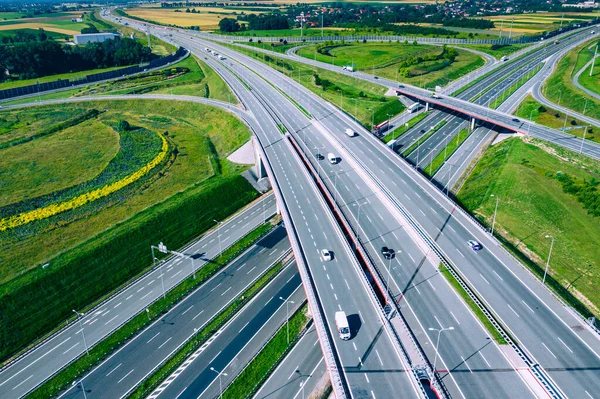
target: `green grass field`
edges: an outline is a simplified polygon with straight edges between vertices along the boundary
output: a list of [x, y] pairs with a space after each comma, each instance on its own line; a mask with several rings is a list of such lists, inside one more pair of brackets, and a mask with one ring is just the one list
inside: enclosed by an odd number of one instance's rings
[[[570, 293], [578, 298], [597, 314], [600, 303], [600, 293], [597, 289], [600, 279], [600, 219], [589, 214], [576, 197], [565, 192], [556, 177], [557, 173], [569, 174], [577, 183], [600, 178], [600, 166], [597, 162], [583, 158], [572, 152], [548, 147], [546, 143], [534, 144], [526, 142], [519, 138], [511, 138], [489, 148], [466, 182], [458, 196], [463, 205], [487, 224], [491, 224], [495, 203], [492, 194], [499, 199], [495, 228], [497, 232], [534, 261], [538, 272], [542, 271], [549, 252], [550, 241], [544, 235], [553, 235], [555, 240], [549, 274], [564, 287], [572, 283]], [[544, 148], [559, 152], [560, 158], [550, 154]], [[580, 278], [584, 272], [586, 278]]]
[[[146, 223], [152, 222], [163, 213], [188, 206], [189, 202], [212, 191], [219, 209], [211, 210], [209, 202], [192, 218], [178, 223], [177, 229], [157, 228], [155, 232], [178, 248], [213, 224], [213, 217], [223, 218], [256, 196], [253, 189], [243, 180], [232, 186], [230, 181], [246, 168], [230, 163], [225, 157], [249, 139], [250, 133], [244, 124], [226, 112], [199, 104], [169, 101], [123, 101], [74, 104], [0, 112], [0, 118], [9, 121], [39, 120], [39, 128], [47, 127], [90, 109], [104, 110], [97, 118], [60, 132], [3, 150], [3, 166], [23, 165], [30, 169], [19, 170], [21, 179], [14, 177], [4, 184], [3, 190], [16, 191], [10, 198], [20, 200], [0, 208], [5, 217], [14, 208], [20, 209], [31, 200], [48, 202], [65, 195], [61, 188], [80, 189], [75, 184], [86, 178], [100, 176], [98, 163], [116, 162], [113, 127], [123, 118], [135, 127], [126, 143], [134, 157], [122, 159], [119, 164], [136, 168], [132, 162], [144, 163], [156, 154], [156, 133], [162, 133], [169, 140], [169, 158], [140, 181], [109, 196], [68, 212], [22, 226], [19, 231], [4, 231], [0, 238], [3, 250], [0, 254], [0, 319], [22, 331], [15, 342], [14, 329], [0, 335], [0, 359], [69, 317], [55, 306], [58, 299], [67, 301], [67, 293], [52, 285], [61, 281], [62, 290], [69, 285], [63, 279], [71, 277], [71, 272], [93, 264], [89, 259], [83, 261], [82, 256], [93, 253], [129, 234], [130, 247], [125, 252], [113, 251], [107, 262], [117, 262], [121, 270], [100, 283], [91, 276], [89, 282], [94, 287], [72, 287], [71, 306], [79, 309], [149, 266], [148, 244], [135, 232]], [[45, 299], [32, 301], [38, 307], [28, 306], [28, 320], [15, 320], [12, 306], [23, 298], [35, 295], [28, 289], [44, 282]], [[45, 173], [49, 181], [41, 180], [36, 188], [27, 171]], [[57, 154], [45, 155], [48, 159], [35, 161], [35, 157], [49, 148], [61, 149]], [[235, 201], [218, 200], [218, 195], [234, 195]], [[44, 271], [37, 266], [48, 262], [52, 265]], [[60, 172], [51, 169], [62, 159]], [[97, 160], [83, 159], [86, 152]], [[224, 194], [229, 190], [239, 190], [236, 194]], [[121, 132], [121, 153], [124, 144]], [[124, 173], [122, 167], [115, 172]]]
[[330, 64], [337, 65], [341, 67], [345, 65], [354, 65], [356, 69], [382, 77], [422, 87], [430, 87], [438, 85], [444, 85], [483, 65], [483, 60], [477, 55], [464, 50], [458, 52], [455, 63], [427, 73], [427, 69], [442, 62], [440, 61], [432, 61], [422, 62], [411, 67], [418, 76], [403, 77], [398, 75], [399, 64], [413, 57], [421, 57], [440, 54], [443, 48], [436, 46], [390, 43], [377, 43], [355, 44], [335, 45], [325, 54], [318, 52], [315, 45], [304, 47], [298, 51], [298, 55]]
[[385, 97], [386, 88], [355, 78], [293, 61], [276, 59], [272, 56], [246, 49], [241, 50], [239, 46], [233, 46], [233, 48], [266, 63], [296, 80], [308, 89], [339, 107], [349, 114], [353, 116], [361, 123], [369, 128], [373, 125], [388, 119], [388, 114], [395, 115], [403, 111], [404, 107], [396, 97]]
[[[600, 60], [597, 58], [590, 77], [590, 73], [591, 65], [583, 72], [581, 74], [579, 78], [579, 83], [584, 87], [600, 95]], [[600, 42], [592, 42], [591, 46], [586, 46], [579, 52], [577, 64], [575, 67], [575, 73], [585, 66], [588, 61], [592, 59], [596, 45], [600, 45]]]
[[531, 44], [514, 44], [492, 50], [491, 45], [469, 44], [462, 44], [457, 47], [468, 48], [484, 52], [493, 56], [499, 60], [504, 56], [508, 56], [529, 46]]
[[[567, 122], [566, 127], [581, 126], [587, 125], [572, 116], [568, 116], [564, 113], [553, 109], [549, 109], [543, 106], [532, 97], [528, 95], [519, 105], [515, 113], [518, 116], [524, 119], [529, 119], [531, 116], [531, 120], [542, 125], [557, 129], [562, 129], [565, 125], [565, 116]], [[586, 139], [598, 142], [600, 139], [597, 135], [600, 131], [600, 127], [591, 126], [586, 133]], [[567, 133], [579, 137], [583, 137], [585, 129], [580, 128], [564, 131]]]
[[575, 87], [572, 81], [573, 76], [591, 57], [588, 51], [581, 51], [595, 41], [588, 41], [575, 48], [570, 51], [560, 60], [551, 76], [546, 80], [542, 89], [545, 96], [551, 101], [580, 113], [594, 117], [598, 118], [600, 114], [600, 101], [590, 96]]

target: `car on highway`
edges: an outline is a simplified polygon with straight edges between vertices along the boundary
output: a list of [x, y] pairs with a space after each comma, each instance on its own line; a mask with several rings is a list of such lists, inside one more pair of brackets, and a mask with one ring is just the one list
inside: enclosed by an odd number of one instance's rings
[[395, 252], [393, 249], [386, 247], [388, 246], [384, 246], [381, 248], [381, 252], [385, 259], [391, 259], [395, 256]]
[[482, 245], [478, 242], [474, 240], [468, 240], [467, 242], [469, 246], [473, 251], [477, 251], [482, 249]]
[[338, 159], [337, 160], [337, 156], [332, 153], [328, 153], [328, 159], [331, 164], [336, 164]]
[[512, 121], [515, 122], [519, 123], [521, 121], [517, 118], [513, 118]]
[[316, 159], [320, 161], [324, 159], [325, 157], [320, 153], [316, 153], [315, 156]]
[[327, 249], [322, 249], [321, 252], [321, 257], [323, 261], [331, 261], [333, 256], [332, 252]]
[[342, 340], [348, 340], [351, 338], [351, 334], [348, 321], [345, 312], [341, 311], [335, 313], [335, 321], [337, 330], [339, 335]]

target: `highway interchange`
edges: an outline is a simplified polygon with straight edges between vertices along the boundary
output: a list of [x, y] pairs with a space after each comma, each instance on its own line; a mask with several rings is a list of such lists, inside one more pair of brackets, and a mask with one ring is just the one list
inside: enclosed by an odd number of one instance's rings
[[[432, 367], [434, 362], [447, 393], [453, 397], [591, 397], [600, 390], [600, 345], [597, 334], [502, 249], [500, 244], [409, 164], [338, 109], [259, 61], [185, 32], [171, 31], [162, 38], [183, 46], [208, 63], [223, 77], [253, 117], [246, 120], [258, 139], [298, 266], [289, 267], [277, 278], [286, 280], [261, 293], [267, 302], [259, 307], [244, 309], [223, 335], [193, 362], [202, 363], [204, 368], [190, 367], [155, 396], [166, 397], [213, 397], [218, 394], [216, 376], [208, 366], [231, 368], [234, 376], [243, 364], [235, 359], [244, 352], [238, 340], [261, 335], [262, 339], [281, 324], [282, 319], [265, 329], [271, 314], [282, 309], [278, 296], [293, 296], [299, 304], [307, 297], [316, 322], [314, 328], [300, 342], [307, 347], [306, 361], [292, 352], [256, 397], [298, 397], [300, 386], [282, 383], [278, 374], [295, 373], [291, 364], [306, 362], [298, 374], [317, 375], [328, 367], [338, 396], [391, 398], [398, 392], [424, 397], [422, 388], [411, 372], [407, 359], [349, 243], [315, 182], [323, 184], [362, 247], [366, 249], [370, 262], [401, 310], [413, 334]], [[190, 320], [185, 314], [197, 300], [210, 298], [213, 279], [171, 311], [174, 324], [157, 322], [84, 378], [91, 397], [116, 397], [124, 394], [207, 319]], [[408, 158], [416, 166], [424, 167], [469, 120], [465, 113], [514, 130], [523, 129], [524, 122], [515, 123], [510, 116], [465, 101], [500, 79], [499, 86], [475, 100], [483, 106], [512, 84], [500, 69], [455, 98], [430, 99], [428, 91], [408, 86], [397, 88], [407, 95], [458, 111], [456, 116], [436, 111], [404, 135], [397, 145], [406, 148], [427, 128], [447, 119], [446, 125]], [[11, 367], [0, 373], [0, 388], [9, 397], [19, 397], [67, 362], [82, 353], [82, 346], [73, 342], [72, 353], [48, 367], [38, 347], [18, 362], [29, 359], [26, 367]], [[451, 264], [515, 340], [513, 346], [499, 346], [437, 270], [440, 260]], [[332, 319], [338, 308], [351, 315], [353, 338], [346, 342], [339, 340]], [[250, 253], [259, 273], [288, 248], [286, 239], [277, 243], [278, 250], [267, 256]], [[97, 341], [124, 321], [117, 318], [103, 330], [88, 330], [94, 319], [108, 314], [108, 308], [86, 319], [86, 332]], [[520, 76], [543, 59], [543, 53], [521, 58], [510, 70]], [[481, 127], [469, 139], [463, 157], [469, 156], [490, 133]], [[146, 338], [152, 334], [173, 337], [183, 323], [172, 342], [165, 341], [163, 351], [154, 351]], [[558, 133], [532, 124], [526, 128], [531, 134], [557, 140]], [[234, 283], [231, 275], [223, 273], [235, 295], [255, 274]], [[193, 271], [184, 273], [175, 259], [166, 274], [179, 270], [173, 284]], [[386, 261], [379, 250], [383, 245], [396, 249], [396, 258]], [[333, 165], [314, 154], [334, 152], [340, 161]], [[483, 243], [483, 251], [472, 252], [465, 243], [470, 238]], [[318, 336], [324, 359], [306, 345]], [[334, 253], [333, 261], [324, 263], [318, 252], [325, 247]], [[600, 153], [596, 145], [586, 144], [583, 151], [592, 157]], [[219, 61], [207, 53], [206, 48], [216, 49], [227, 58]], [[436, 348], [437, 329], [450, 327]], [[317, 177], [308, 173], [299, 154], [317, 171]], [[227, 266], [236, 275], [244, 259]], [[343, 132], [349, 127], [359, 134], [351, 139]], [[68, 344], [55, 337], [54, 350]], [[64, 396], [77, 397], [78, 388], [72, 388]], [[255, 204], [251, 223], [259, 223]], [[397, 87], [397, 83], [379, 79], [379, 83]], [[289, 134], [282, 135], [277, 125], [283, 125]], [[46, 367], [33, 375], [35, 364]], [[130, 21], [132, 26], [143, 29], [139, 22]], [[289, 142], [298, 142], [301, 154]], [[236, 241], [231, 228], [229, 244]], [[148, 300], [161, 294], [152, 290]], [[145, 305], [127, 312], [137, 314]], [[305, 292], [298, 290], [301, 276]], [[111, 389], [97, 389], [107, 383]], [[141, 368], [131, 365], [146, 362]], [[259, 251], [260, 243], [250, 251]], [[273, 198], [269, 203], [272, 215]]]

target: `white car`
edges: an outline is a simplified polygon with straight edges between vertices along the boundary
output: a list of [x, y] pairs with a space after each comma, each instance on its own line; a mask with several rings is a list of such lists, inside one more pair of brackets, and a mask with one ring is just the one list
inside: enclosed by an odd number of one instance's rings
[[332, 254], [330, 251], [326, 249], [322, 249], [321, 252], [321, 257], [323, 261], [331, 261], [332, 259]]
[[468, 240], [467, 242], [469, 246], [473, 251], [477, 251], [482, 249], [482, 245], [478, 242], [474, 240]]

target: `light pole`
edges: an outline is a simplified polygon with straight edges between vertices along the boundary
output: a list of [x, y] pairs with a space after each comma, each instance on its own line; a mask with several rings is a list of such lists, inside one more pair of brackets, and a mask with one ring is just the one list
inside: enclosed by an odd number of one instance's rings
[[454, 330], [454, 327], [449, 327], [445, 328], [438, 329], [434, 328], [430, 328], [427, 330], [431, 331], [435, 331], [438, 333], [435, 351], [433, 370], [434, 374], [436, 371], [436, 364], [438, 355], [438, 351], [441, 334], [444, 331], [450, 331]]
[[220, 257], [222, 253], [221, 236], [220, 230], [223, 223], [224, 222], [220, 222], [214, 219], [212, 220], [218, 224], [218, 231], [217, 231], [219, 243], [219, 257]]
[[81, 385], [81, 388], [83, 393], [84, 399], [87, 399], [87, 397], [83, 383], [83, 380], [78, 380], [80, 381], [74, 381], [72, 384], [72, 386]]
[[90, 355], [89, 354], [89, 352], [87, 344], [84, 333], [83, 325], [81, 319], [81, 317], [85, 314], [81, 313], [80, 313], [75, 310], [72, 311], [77, 314], [80, 326], [82, 336], [86, 352], [86, 354]]
[[[157, 248], [152, 244], [151, 246], [152, 255], [153, 261], [153, 267], [156, 267], [156, 260], [157, 260], [154, 254], [154, 250], [155, 248], [159, 250], [161, 252], [167, 254], [168, 250], [166, 246], [161, 242], [160, 242]], [[163, 300], [166, 296], [164, 282], [163, 267], [163, 263], [165, 263], [161, 261], [160, 269], [160, 273], [162, 290]]]
[[555, 239], [554, 236], [548, 235], [546, 235], [545, 238], [550, 238], [552, 239], [549, 253], [547, 260], [544, 274], [543, 278], [543, 282], [545, 285], [545, 281], [548, 269], [551, 256], [554, 242]]
[[492, 227], [491, 232], [492, 237], [494, 233], [494, 230], [496, 218], [499, 197], [492, 194], [491, 197], [495, 197], [496, 199], [496, 201], [494, 213]]
[[305, 397], [304, 388], [305, 382], [300, 382], [300, 387], [302, 391], [302, 398], [304, 399]]
[[219, 397], [222, 399], [223, 394], [221, 377], [222, 375], [227, 376], [229, 375], [227, 374], [222, 371], [221, 372], [217, 371], [214, 367], [211, 367], [210, 370], [216, 373], [217, 373], [218, 377], [219, 377], [220, 393]]
[[582, 153], [584, 142], [587, 131], [587, 130], [589, 126], [586, 126], [584, 132], [582, 139], [581, 145], [579, 153], [580, 154]]
[[289, 300], [287, 300], [280, 296], [279, 299], [283, 301], [286, 301], [286, 317], [287, 335], [287, 342], [289, 346], [289, 305], [290, 303], [294, 304], [296, 302]]

